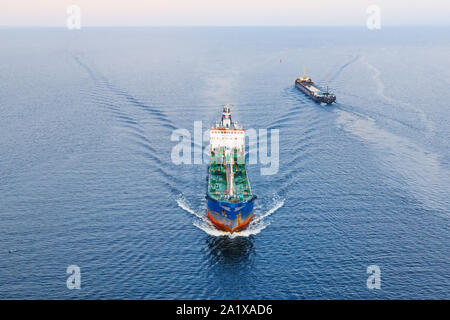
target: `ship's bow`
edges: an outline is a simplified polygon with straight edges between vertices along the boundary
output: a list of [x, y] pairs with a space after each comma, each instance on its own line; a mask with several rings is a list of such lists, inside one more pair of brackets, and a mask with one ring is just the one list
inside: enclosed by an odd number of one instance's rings
[[221, 201], [217, 201], [213, 199], [208, 198], [208, 216], [212, 223], [219, 229], [225, 231], [231, 232], [231, 233], [245, 229], [249, 224], [253, 217], [254, 200], [257, 198], [255, 197], [249, 201], [234, 203]]

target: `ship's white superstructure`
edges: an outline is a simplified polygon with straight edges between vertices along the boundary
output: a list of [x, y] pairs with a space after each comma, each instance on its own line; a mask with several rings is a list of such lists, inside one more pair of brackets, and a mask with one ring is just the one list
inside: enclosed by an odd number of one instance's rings
[[214, 151], [223, 148], [223, 150], [236, 150], [240, 152], [244, 152], [245, 140], [245, 130], [236, 123], [232, 121], [230, 112], [230, 108], [227, 104], [223, 109], [222, 118], [220, 122], [210, 129], [210, 143], [211, 151]]

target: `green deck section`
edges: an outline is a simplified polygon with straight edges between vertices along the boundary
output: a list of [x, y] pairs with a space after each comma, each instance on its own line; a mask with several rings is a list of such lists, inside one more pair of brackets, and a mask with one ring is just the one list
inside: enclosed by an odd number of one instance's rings
[[216, 150], [216, 152], [210, 156], [210, 164], [208, 184], [208, 193], [211, 198], [219, 200], [228, 200], [232, 202], [236, 202], [249, 200], [253, 196], [250, 189], [245, 164], [245, 158], [243, 154], [237, 151], [233, 153], [234, 159], [233, 171], [234, 173], [234, 190], [235, 194], [233, 198], [229, 199], [227, 197], [227, 186], [226, 169], [223, 157], [223, 150]]

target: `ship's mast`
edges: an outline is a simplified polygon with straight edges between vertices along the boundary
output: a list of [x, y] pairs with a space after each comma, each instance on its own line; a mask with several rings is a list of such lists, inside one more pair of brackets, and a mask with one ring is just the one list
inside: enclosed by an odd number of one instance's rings
[[229, 105], [228, 104], [224, 106], [223, 110], [221, 123], [223, 127], [229, 129], [231, 126], [231, 113]]

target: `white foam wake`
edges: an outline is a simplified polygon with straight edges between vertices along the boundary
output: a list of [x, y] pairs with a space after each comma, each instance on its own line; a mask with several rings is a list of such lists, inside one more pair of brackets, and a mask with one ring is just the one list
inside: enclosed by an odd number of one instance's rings
[[231, 233], [224, 231], [219, 230], [210, 223], [207, 219], [199, 221], [194, 221], [193, 225], [206, 233], [212, 236], [218, 237], [225, 236], [229, 238], [244, 237], [248, 237], [252, 235], [255, 235], [259, 233], [269, 225], [268, 223], [266, 224], [262, 223], [258, 224], [251, 224], [245, 229], [241, 231], [237, 232]]
[[200, 219], [204, 219], [205, 217], [205, 215], [192, 209], [189, 203], [186, 198], [182, 195], [181, 195], [179, 199], [176, 200], [178, 206], [187, 212], [195, 216]]
[[182, 194], [179, 199], [176, 200], [179, 207], [196, 217], [193, 225], [211, 236], [219, 237], [224, 236], [231, 238], [242, 237], [247, 237], [258, 234], [267, 227], [270, 223], [264, 220], [275, 212], [284, 205], [284, 199], [280, 199], [276, 196], [274, 196], [271, 208], [267, 211], [259, 209], [255, 209], [255, 216], [247, 228], [238, 232], [231, 233], [219, 230], [211, 223], [206, 214], [206, 205], [204, 204], [200, 206], [198, 210], [193, 209], [185, 197]]
[[271, 215], [284, 205], [285, 200], [283, 199], [279, 199], [276, 197], [274, 197], [274, 202], [273, 207], [268, 210], [268, 211], [259, 216], [255, 216], [255, 217], [252, 222], [253, 223], [257, 223], [261, 221], [265, 218]]

